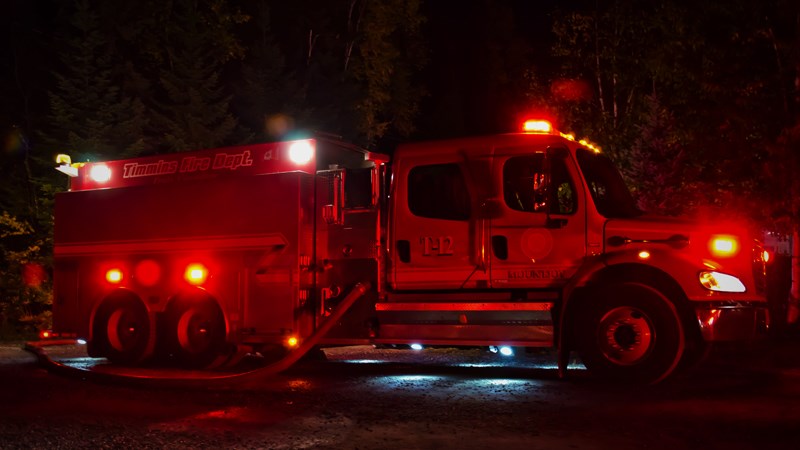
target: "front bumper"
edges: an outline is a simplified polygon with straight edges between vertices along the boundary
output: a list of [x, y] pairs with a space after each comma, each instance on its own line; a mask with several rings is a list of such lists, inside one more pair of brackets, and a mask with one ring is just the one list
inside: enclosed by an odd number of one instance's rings
[[717, 301], [713, 302], [701, 302], [694, 307], [704, 341], [735, 341], [759, 339], [767, 336], [769, 325], [769, 312], [766, 302]]

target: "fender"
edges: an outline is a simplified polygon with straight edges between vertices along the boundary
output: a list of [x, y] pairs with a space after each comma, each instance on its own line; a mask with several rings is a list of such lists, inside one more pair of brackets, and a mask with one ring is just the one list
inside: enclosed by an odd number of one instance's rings
[[[563, 378], [566, 374], [570, 349], [566, 340], [568, 324], [567, 312], [575, 295], [575, 291], [591, 284], [612, 276], [618, 276], [615, 267], [632, 272], [631, 279], [636, 279], [635, 272], [653, 274], [664, 280], [668, 279], [673, 281], [675, 286], [680, 289], [684, 296], [689, 297], [686, 287], [696, 285], [696, 295], [702, 294], [700, 284], [696, 280], [701, 263], [684, 252], [678, 253], [659, 248], [647, 249], [647, 256], [640, 254], [643, 249], [639, 248], [630, 248], [586, 258], [584, 263], [563, 289], [561, 306], [558, 319], [558, 330], [556, 334], [556, 340], [558, 347], [558, 366], [559, 376]], [[634, 270], [638, 267], [643, 270]], [[677, 280], [674, 275], [678, 276]]]

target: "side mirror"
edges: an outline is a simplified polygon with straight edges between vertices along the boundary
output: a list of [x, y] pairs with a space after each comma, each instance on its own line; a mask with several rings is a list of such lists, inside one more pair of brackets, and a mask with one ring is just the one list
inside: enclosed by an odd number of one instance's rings
[[344, 223], [344, 201], [345, 197], [344, 188], [344, 170], [332, 170], [327, 172], [328, 178], [328, 197], [329, 203], [322, 206], [322, 215], [325, 222], [330, 225], [340, 225]]

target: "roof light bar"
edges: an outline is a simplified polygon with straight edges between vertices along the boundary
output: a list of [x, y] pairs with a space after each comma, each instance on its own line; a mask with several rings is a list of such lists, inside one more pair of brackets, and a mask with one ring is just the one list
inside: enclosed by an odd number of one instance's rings
[[549, 121], [543, 120], [526, 120], [523, 125], [523, 131], [531, 133], [538, 133], [547, 134], [552, 133], [553, 129], [552, 125]]

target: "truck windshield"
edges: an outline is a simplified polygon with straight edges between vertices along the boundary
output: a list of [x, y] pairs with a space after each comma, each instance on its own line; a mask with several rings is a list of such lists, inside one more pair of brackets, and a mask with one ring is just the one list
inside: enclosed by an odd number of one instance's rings
[[629, 191], [616, 167], [606, 156], [584, 149], [578, 149], [576, 154], [579, 165], [587, 183], [593, 200], [599, 213], [607, 218], [624, 218], [633, 217], [643, 214], [636, 205]]

